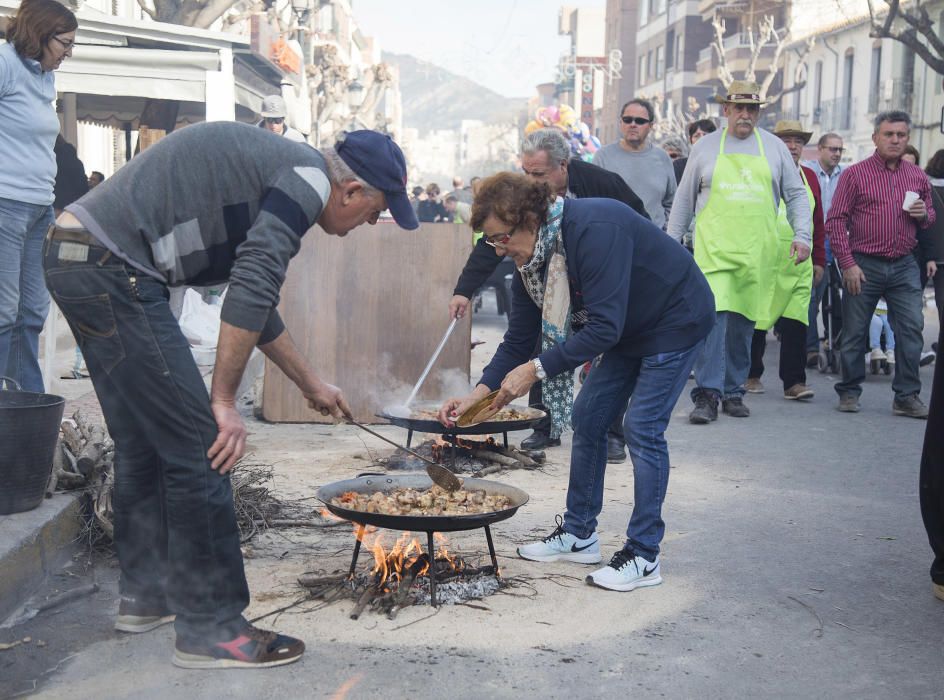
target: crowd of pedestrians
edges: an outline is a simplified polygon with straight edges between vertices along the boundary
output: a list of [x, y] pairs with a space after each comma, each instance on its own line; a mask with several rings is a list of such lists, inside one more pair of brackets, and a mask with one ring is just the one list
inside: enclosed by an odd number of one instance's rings
[[[465, 407], [497, 389], [496, 408], [528, 392], [530, 404], [546, 410], [549, 419], [521, 444], [530, 449], [558, 446], [564, 428], [574, 429], [565, 513], [549, 536], [518, 547], [519, 556], [536, 561], [600, 562], [602, 558], [595, 529], [606, 462], [623, 462], [627, 441], [634, 470], [635, 498], [624, 547], [586, 582], [621, 592], [660, 583], [659, 545], [664, 529], [662, 507], [668, 476], [668, 449], [664, 436], [671, 410], [693, 368], [691, 423], [712, 424], [722, 412], [737, 419], [751, 416], [744, 394], [763, 391], [763, 356], [770, 328], [780, 340], [780, 375], [785, 399], [801, 403], [814, 398], [805, 369], [822, 365], [822, 351], [837, 353], [841, 377], [835, 385], [839, 412], [856, 413], [867, 361], [877, 349], [894, 369], [892, 414], [927, 419], [918, 370], [922, 358], [923, 290], [944, 254], [937, 225], [942, 200], [934, 188], [944, 185], [944, 151], [931, 160], [936, 169], [926, 174], [909, 151], [910, 116], [902, 111], [881, 112], [874, 118], [874, 154], [858, 163], [842, 167], [843, 141], [836, 133], [819, 136], [815, 161], [801, 161], [813, 134], [798, 121], [780, 120], [771, 132], [757, 126], [763, 101], [757, 83], [734, 80], [720, 99], [726, 127], [705, 119], [689, 126], [689, 156], [674, 142], [664, 149], [651, 142], [654, 108], [644, 99], [629, 100], [620, 112], [622, 139], [599, 150], [592, 165], [570, 160], [566, 140], [552, 128], [533, 132], [523, 141], [520, 156], [523, 175], [500, 174], [485, 180], [471, 208], [471, 225], [483, 234], [461, 274], [448, 310], [452, 318], [464, 315], [472, 295], [505, 254], [517, 267], [508, 332], [473, 393], [444, 402], [439, 417], [448, 426]], [[941, 480], [935, 469], [924, 467], [922, 503], [932, 542], [944, 548], [939, 516]], [[573, 373], [590, 360], [589, 376], [574, 401]], [[935, 548], [934, 589], [939, 594], [943, 552]], [[820, 338], [818, 314], [825, 299], [824, 336]]]

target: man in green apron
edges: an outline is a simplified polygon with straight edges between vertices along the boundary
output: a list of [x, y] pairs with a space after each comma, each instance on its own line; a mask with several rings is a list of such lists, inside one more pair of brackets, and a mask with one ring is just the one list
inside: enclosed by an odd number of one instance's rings
[[814, 392], [806, 383], [806, 337], [809, 320], [808, 306], [812, 288], [823, 276], [825, 261], [825, 228], [818, 181], [813, 171], [798, 164], [803, 150], [813, 133], [804, 131], [799, 121], [779, 120], [772, 132], [784, 142], [799, 169], [813, 214], [813, 249], [811, 257], [798, 265], [788, 256], [794, 233], [787, 219], [784, 201], [780, 203], [777, 224], [779, 267], [771, 303], [766, 312], [757, 316], [753, 338], [751, 370], [745, 387], [749, 393], [761, 393], [763, 389], [760, 378], [764, 371], [763, 358], [768, 330], [776, 324], [780, 335], [780, 374], [786, 399], [803, 400], [813, 398]]
[[695, 366], [696, 388], [691, 392], [695, 407], [690, 416], [691, 422], [702, 424], [716, 420], [719, 399], [724, 412], [733, 417], [746, 417], [751, 413], [742, 401], [750, 363], [750, 349], [755, 320], [769, 311], [778, 273], [777, 214], [781, 199], [785, 202], [787, 218], [795, 234], [787, 254], [798, 264], [809, 258], [811, 241], [811, 209], [798, 169], [784, 143], [772, 134], [756, 127], [761, 103], [758, 84], [747, 81], [733, 81], [724, 97], [719, 97], [728, 124], [724, 130], [703, 136], [694, 146], [676, 196], [668, 226], [668, 233], [680, 241], [695, 217], [695, 259], [707, 279], [716, 299], [717, 321]]

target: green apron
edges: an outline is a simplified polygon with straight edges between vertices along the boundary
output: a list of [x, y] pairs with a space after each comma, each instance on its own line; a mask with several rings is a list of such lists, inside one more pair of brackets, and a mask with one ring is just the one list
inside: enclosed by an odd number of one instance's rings
[[[756, 320], [755, 328], [762, 330], [766, 330], [773, 326], [779, 318], [783, 317], [795, 320], [807, 325], [809, 321], [809, 302], [812, 288], [813, 266], [811, 257], [797, 266], [790, 256], [790, 248], [794, 239], [794, 232], [788, 221], [785, 203], [781, 198], [777, 222], [777, 262], [776, 283], [771, 305], [766, 314]], [[801, 167], [800, 174], [807, 192], [811, 213], [815, 207], [815, 200], [805, 174]]]
[[722, 133], [718, 157], [712, 176], [708, 201], [696, 217], [694, 254], [696, 262], [705, 276], [714, 295], [716, 311], [736, 312], [753, 321], [766, 313], [773, 296], [776, 266], [777, 231], [771, 172], [759, 134], [754, 132], [760, 155], [724, 154], [724, 147], [727, 134], [726, 128]]

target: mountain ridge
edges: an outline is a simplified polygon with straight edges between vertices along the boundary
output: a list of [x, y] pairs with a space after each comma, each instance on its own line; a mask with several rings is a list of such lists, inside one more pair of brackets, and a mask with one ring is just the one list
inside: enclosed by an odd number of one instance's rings
[[417, 129], [422, 136], [435, 129], [458, 129], [462, 120], [480, 120], [486, 123], [514, 123], [527, 105], [527, 98], [507, 98], [471, 80], [408, 54], [401, 54], [383, 51], [382, 61], [398, 68], [400, 75], [401, 103], [404, 127]]

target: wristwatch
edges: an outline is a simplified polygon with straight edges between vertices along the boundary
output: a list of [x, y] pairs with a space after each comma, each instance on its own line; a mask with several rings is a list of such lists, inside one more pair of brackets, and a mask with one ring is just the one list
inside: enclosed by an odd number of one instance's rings
[[543, 366], [539, 358], [535, 358], [531, 361], [534, 366], [537, 378], [537, 379], [542, 381], [547, 378], [547, 374], [543, 367]]

